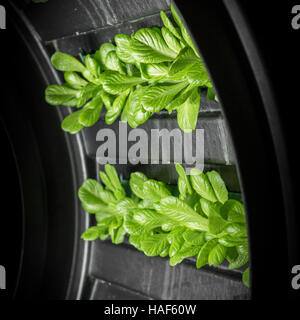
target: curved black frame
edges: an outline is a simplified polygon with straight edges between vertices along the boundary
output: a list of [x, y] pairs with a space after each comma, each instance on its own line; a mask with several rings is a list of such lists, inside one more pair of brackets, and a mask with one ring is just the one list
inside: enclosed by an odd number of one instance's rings
[[[11, 2], [6, 5], [9, 32], [5, 36], [13, 38], [10, 49], [2, 52], [4, 61], [15, 61], [7, 75], [5, 89], [2, 95], [6, 104], [1, 115], [14, 151], [17, 155], [24, 207], [23, 252], [20, 269], [21, 273], [15, 296], [9, 292], [11, 298], [31, 299], [35, 298], [44, 299], [79, 299], [82, 294], [87, 265], [90, 244], [80, 240], [80, 235], [89, 225], [89, 216], [84, 214], [77, 196], [77, 189], [87, 177], [87, 168], [81, 135], [71, 136], [63, 132], [60, 127], [61, 120], [69, 113], [71, 109], [60, 110], [56, 109], [47, 114], [42, 113], [49, 108], [43, 107], [44, 98], [35, 95], [34, 88], [39, 88], [36, 92], [43, 92], [46, 87], [52, 83], [61, 83], [60, 79], [52, 66], [45, 48], [22, 11]], [[34, 111], [30, 112], [28, 122], [25, 116], [19, 116], [17, 110], [23, 106], [21, 97], [26, 98], [34, 107]], [[51, 149], [53, 141], [56, 141], [55, 151]], [[55, 156], [62, 161], [58, 164], [55, 160]], [[30, 74], [30, 82], [25, 74]], [[16, 80], [15, 74], [22, 78]], [[26, 96], [26, 88], [30, 94]]]
[[247, 21], [247, 16], [240, 2], [234, 0], [226, 1], [204, 1], [195, 6], [188, 6], [182, 1], [176, 1], [176, 5], [189, 28], [204, 61], [207, 66], [217, 92], [234, 145], [237, 160], [238, 171], [246, 204], [250, 252], [252, 298], [270, 299], [291, 296], [295, 294], [290, 285], [290, 270], [299, 258], [295, 212], [289, 166], [282, 127], [279, 116], [279, 106], [277, 102], [271, 79], [268, 75], [262, 55], [251, 29]]
[[[284, 137], [278, 115], [278, 106], [272, 84], [253, 34], [247, 22], [247, 18], [240, 2], [226, 1], [203, 1], [198, 11], [195, 4], [188, 6], [182, 1], [176, 1], [176, 5], [187, 23], [212, 78], [232, 137], [238, 162], [238, 169], [246, 204], [249, 236], [251, 264], [251, 289], [253, 298], [279, 298], [295, 293], [290, 288], [290, 269], [299, 257], [294, 206], [290, 181], [290, 172], [286, 154]], [[81, 213], [77, 202], [74, 228], [73, 265], [69, 267], [67, 287], [62, 295], [72, 299], [81, 297], [81, 282], [84, 276], [89, 244], [83, 243], [77, 247], [77, 239], [81, 229], [88, 226], [88, 218]], [[30, 24], [18, 9], [9, 4], [10, 19], [16, 26], [42, 75], [46, 84], [59, 82], [59, 79], [51, 66], [47, 55], [38, 38], [32, 38]], [[74, 158], [74, 154], [80, 154], [81, 136], [75, 138], [64, 135], [73, 173], [72, 180], [74, 195], [78, 186], [85, 177], [85, 158]], [[62, 115], [58, 109], [58, 116], [61, 121]]]

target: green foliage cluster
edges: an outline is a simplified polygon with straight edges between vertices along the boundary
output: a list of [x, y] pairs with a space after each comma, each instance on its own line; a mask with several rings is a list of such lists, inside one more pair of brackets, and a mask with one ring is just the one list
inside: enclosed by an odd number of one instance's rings
[[62, 124], [63, 130], [75, 134], [85, 127], [89, 127], [95, 124], [99, 118], [104, 105], [106, 109], [105, 120], [107, 124], [112, 124], [121, 114], [121, 121], [127, 121], [130, 126], [134, 128], [143, 123], [154, 113], [166, 109], [170, 113], [176, 109], [178, 125], [183, 131], [188, 132], [195, 129], [200, 105], [200, 90], [207, 90], [207, 99], [215, 99], [211, 81], [187, 30], [175, 9], [171, 6], [172, 15], [177, 25], [173, 23], [163, 11], [160, 13], [164, 27], [144, 28], [129, 36], [125, 34], [119, 34], [114, 37], [115, 43], [103, 43], [95, 54], [86, 56], [81, 63], [77, 58], [61, 52], [56, 52], [51, 59], [53, 65], [57, 70], [64, 71], [65, 84], [61, 85], [52, 85], [47, 88], [45, 94], [46, 101], [53, 106], [61, 105], [80, 109], [65, 118]]
[[[228, 192], [224, 182], [219, 174], [215, 171], [204, 173], [197, 169], [191, 169], [191, 175], [187, 176], [182, 166], [176, 163], [176, 169], [179, 175], [177, 193], [169, 186], [160, 181], [149, 179], [141, 172], [135, 172], [131, 174], [129, 182], [131, 193], [126, 193], [113, 166], [106, 164], [104, 172], [100, 172], [100, 178], [103, 185], [92, 179], [86, 180], [80, 188], [78, 194], [84, 210], [95, 215], [97, 223], [83, 233], [82, 239], [87, 240], [105, 239], [109, 237], [113, 243], [118, 244], [123, 242], [127, 233], [130, 243], [139, 250], [143, 251], [148, 256], [169, 256], [171, 266], [181, 263], [184, 258], [195, 256], [197, 258], [196, 267], [200, 268], [207, 264], [217, 266], [225, 260], [229, 262], [228, 269], [240, 268], [248, 262], [248, 245], [244, 206], [241, 202], [228, 198]], [[249, 267], [243, 272], [243, 283], [249, 287]]]
[[[81, 61], [65, 53], [56, 52], [50, 60], [56, 69], [64, 72], [65, 83], [61, 85], [52, 85], [47, 88], [45, 94], [46, 101], [53, 106], [61, 105], [78, 109], [63, 120], [62, 129], [74, 135], [85, 127], [90, 127], [97, 122], [104, 106], [106, 110], [105, 118], [106, 124], [111, 124], [120, 116], [121, 121], [126, 121], [133, 129], [149, 119], [154, 113], [165, 109], [170, 113], [176, 110], [178, 125], [185, 133], [195, 129], [200, 105], [200, 92], [204, 90], [208, 99], [217, 99], [207, 72], [187, 30], [175, 9], [172, 5], [171, 10], [175, 24], [161, 11], [163, 27], [144, 28], [131, 35], [119, 34], [114, 37], [115, 43], [103, 43], [94, 55], [88, 54]], [[130, 243], [148, 256], [169, 256], [171, 266], [181, 263], [183, 259], [195, 256], [197, 260], [196, 265], [198, 269], [207, 264], [217, 266], [226, 260], [230, 269], [240, 268], [248, 263], [248, 242], [244, 208], [242, 203], [234, 199], [229, 199], [225, 184], [220, 175], [215, 171], [204, 173], [194, 168], [189, 177], [178, 163], [175, 167], [179, 175], [176, 193], [173, 188], [160, 181], [149, 179], [141, 172], [132, 173], [129, 182], [130, 192], [126, 192], [113, 166], [106, 164], [104, 172], [100, 172], [101, 183], [92, 179], [87, 179], [79, 189], [78, 194], [85, 211], [95, 215], [97, 223], [83, 233], [82, 238], [90, 241], [98, 239], [104, 240], [109, 237], [114, 244], [122, 243], [127, 235]], [[243, 283], [249, 287], [249, 267], [243, 272]]]

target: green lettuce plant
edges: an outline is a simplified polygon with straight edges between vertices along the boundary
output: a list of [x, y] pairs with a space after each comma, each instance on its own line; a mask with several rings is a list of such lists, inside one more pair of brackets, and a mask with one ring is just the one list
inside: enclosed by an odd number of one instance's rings
[[130, 126], [134, 128], [148, 120], [154, 113], [166, 109], [170, 113], [176, 109], [178, 125], [184, 131], [188, 132], [195, 129], [200, 105], [200, 91], [205, 89], [208, 99], [215, 99], [213, 87], [203, 63], [194, 45], [188, 32], [175, 9], [172, 5], [171, 10], [176, 25], [171, 21], [163, 11], [160, 13], [164, 27], [144, 28], [129, 36], [125, 34], [117, 34], [114, 39], [115, 43], [104, 43], [93, 55], [89, 54], [83, 58], [81, 62], [76, 58], [64, 53], [56, 52], [51, 59], [53, 65], [56, 69], [64, 72], [65, 83], [61, 85], [51, 85], [46, 89], [45, 98], [48, 103], [54, 106], [62, 105], [79, 109], [64, 119], [62, 126], [63, 130], [75, 134], [85, 127], [89, 127], [95, 124], [99, 118], [104, 104], [106, 111], [105, 120], [107, 124], [111, 124], [121, 115], [121, 121], [127, 121]]
[[[200, 268], [207, 264], [217, 266], [225, 260], [229, 262], [228, 269], [240, 268], [248, 262], [248, 242], [244, 207], [242, 203], [236, 200], [228, 198], [228, 192], [224, 182], [219, 174], [215, 171], [204, 173], [197, 169], [191, 169], [191, 175], [187, 176], [182, 166], [176, 163], [176, 169], [179, 175], [177, 188], [173, 188], [160, 181], [149, 179], [141, 172], [135, 172], [131, 174], [127, 193], [121, 183], [114, 167], [107, 164], [104, 172], [100, 172], [100, 178], [103, 185], [92, 179], [86, 180], [77, 192], [85, 211], [94, 214], [97, 224], [91, 227], [82, 234], [82, 239], [91, 241], [99, 238], [103, 240], [109, 237], [114, 244], [122, 243], [127, 235], [130, 243], [148, 256], [169, 256], [171, 267], [181, 263], [183, 259], [194, 256], [197, 258], [196, 267]], [[249, 288], [249, 267], [243, 273], [243, 282]]]
[[[112, 124], [118, 117], [134, 128], [148, 120], [154, 113], [165, 109], [170, 113], [176, 110], [178, 125], [183, 131], [188, 132], [195, 129], [200, 105], [200, 94], [203, 90], [209, 99], [216, 99], [211, 81], [188, 32], [175, 9], [172, 5], [171, 10], [175, 24], [161, 11], [163, 27], [143, 28], [130, 36], [123, 34], [115, 35], [114, 43], [105, 43], [93, 54], [81, 56], [81, 60], [61, 52], [56, 52], [51, 59], [53, 66], [64, 73], [65, 84], [61, 85], [50, 85], [45, 92], [46, 101], [51, 105], [72, 107], [78, 109], [62, 121], [62, 129], [72, 134], [97, 123], [104, 106], [106, 110], [105, 118], [106, 124]], [[242, 203], [234, 199], [230, 199], [225, 184], [219, 174], [214, 171], [204, 173], [194, 168], [188, 177], [183, 168], [177, 163], [176, 168], [179, 175], [177, 188], [173, 188], [160, 181], [149, 179], [141, 172], [132, 173], [126, 190], [120, 181], [114, 167], [105, 164], [105, 172], [99, 172], [103, 185], [92, 179], [86, 180], [80, 188], [78, 194], [85, 211], [95, 215], [97, 223], [82, 234], [84, 240], [109, 239], [116, 244], [122, 243], [127, 235], [130, 243], [148, 256], [169, 256], [171, 266], [181, 263], [183, 259], [195, 256], [197, 260], [196, 267], [200, 268], [207, 264], [216, 266], [227, 260], [229, 269], [239, 268], [248, 263], [248, 242], [244, 208]], [[243, 283], [249, 287], [249, 267], [243, 273]]]

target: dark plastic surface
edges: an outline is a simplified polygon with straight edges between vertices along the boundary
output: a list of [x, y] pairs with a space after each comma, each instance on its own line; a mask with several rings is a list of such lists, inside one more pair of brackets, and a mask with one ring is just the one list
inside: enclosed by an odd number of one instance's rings
[[[20, 281], [20, 288], [34, 297], [81, 299], [244, 299], [250, 298], [250, 291], [241, 284], [241, 272], [228, 271], [224, 266], [196, 270], [194, 261], [188, 260], [178, 267], [169, 267], [167, 259], [146, 257], [126, 243], [116, 246], [107, 241], [99, 241], [89, 244], [80, 240], [80, 233], [89, 226], [89, 218], [80, 207], [76, 192], [83, 180], [88, 177], [95, 178], [101, 166], [97, 165], [95, 157], [97, 147], [96, 132], [105, 125], [102, 119], [94, 126], [75, 136], [65, 135], [59, 127], [63, 117], [70, 113], [69, 108], [54, 108], [44, 103], [43, 92], [47, 84], [60, 82], [63, 78], [50, 65], [49, 58], [55, 49], [77, 55], [80, 51], [91, 52], [96, 51], [102, 42], [112, 40], [114, 35], [120, 32], [129, 34], [142, 27], [160, 25], [159, 10], [168, 8], [169, 3], [164, 1], [140, 1], [128, 0], [116, 3], [107, 1], [72, 1], [51, 0], [48, 4], [38, 5], [28, 4], [19, 9], [13, 6], [8, 7], [10, 26], [16, 28], [16, 58], [21, 47], [24, 60], [15, 66], [31, 77], [19, 91], [6, 116], [7, 122], [14, 111], [29, 118], [33, 138], [23, 143], [24, 147], [35, 141], [39, 164], [32, 169], [42, 181], [40, 201], [44, 200], [44, 216], [48, 220], [40, 222], [47, 232], [40, 231], [39, 240], [34, 240], [35, 261], [40, 264], [33, 275], [29, 273], [37, 281], [36, 292], [29, 292], [25, 282]], [[265, 88], [261, 88], [254, 67], [257, 59], [247, 54], [247, 44], [252, 43], [243, 33], [237, 32], [239, 8], [234, 6], [235, 2], [201, 2], [200, 16], [195, 17], [195, 7], [176, 1], [197, 43], [217, 89], [232, 136], [238, 161], [237, 163], [222, 112], [218, 104], [202, 99], [198, 126], [205, 129], [205, 151], [206, 169], [216, 169], [222, 174], [231, 191], [240, 191], [236, 170], [238, 165], [247, 207], [251, 247], [251, 259], [253, 274], [253, 297], [274, 296], [284, 296], [287, 292], [278, 290], [273, 281], [275, 274], [278, 288], [287, 287], [287, 250], [286, 231], [282, 226], [286, 218], [284, 189], [282, 168], [274, 142], [274, 133], [271, 129], [269, 112], [266, 106], [270, 98], [264, 96]], [[132, 171], [141, 170], [151, 177], [160, 178], [168, 182], [174, 182], [176, 175], [171, 166], [121, 165], [116, 168], [126, 179]], [[176, 128], [176, 121], [162, 112], [142, 126], [147, 131], [153, 128]], [[276, 254], [277, 267], [266, 279], [265, 271]], [[262, 172], [259, 189], [262, 193], [265, 203], [257, 195], [257, 172]], [[274, 239], [275, 235], [281, 241], [274, 246], [262, 239]], [[21, 101], [31, 109], [25, 112], [19, 107]], [[276, 219], [269, 219], [274, 216], [276, 211]], [[29, 240], [33, 242], [33, 234]]]
[[[20, 10], [10, 6], [10, 23], [16, 25], [17, 31], [28, 48], [21, 50], [31, 54], [24, 54], [24, 61], [21, 65], [24, 74], [31, 74], [32, 81], [25, 84], [24, 95], [30, 93], [30, 99], [24, 103], [31, 106], [29, 121], [32, 123], [34, 139], [39, 153], [45, 190], [40, 198], [45, 200], [45, 216], [49, 219], [42, 224], [47, 232], [41, 232], [45, 242], [35, 239], [35, 246], [45, 254], [36, 254], [35, 259], [23, 260], [42, 262], [34, 276], [39, 282], [34, 287], [36, 291], [29, 293], [26, 282], [21, 282], [19, 292], [30, 297], [95, 299], [112, 297], [115, 299], [139, 297], [149, 299], [244, 299], [249, 297], [249, 290], [245, 288], [241, 282], [241, 273], [229, 271], [223, 266], [199, 270], [195, 269], [195, 261], [187, 260], [182, 265], [175, 268], [169, 266], [167, 259], [146, 257], [126, 243], [118, 246], [105, 242], [97, 241], [91, 245], [80, 240], [80, 233], [88, 227], [88, 217], [79, 206], [76, 192], [85, 177], [96, 178], [98, 170], [103, 168], [97, 164], [95, 158], [97, 146], [96, 134], [99, 129], [106, 126], [102, 118], [95, 126], [75, 136], [65, 135], [59, 127], [62, 118], [70, 112], [69, 108], [54, 108], [44, 103], [43, 90], [50, 83], [56, 83], [63, 77], [50, 66], [49, 57], [56, 49], [77, 55], [80, 51], [90, 52], [95, 51], [103, 41], [111, 40], [115, 34], [122, 32], [129, 34], [133, 31], [146, 26], [161, 25], [156, 2], [145, 2], [145, 5], [131, 10], [132, 15], [125, 19], [122, 15], [123, 5], [115, 7], [116, 12], [121, 11], [113, 25], [100, 25], [96, 28], [90, 19], [82, 18], [90, 27], [82, 27], [77, 35], [75, 30], [66, 35], [60, 33], [69, 20], [68, 26], [77, 26], [72, 17], [73, 11], [88, 12], [73, 1], [67, 1], [63, 4], [68, 7], [62, 20], [57, 16], [55, 28], [51, 28], [44, 22], [58, 12], [54, 0], [45, 5], [29, 5]], [[215, 169], [220, 171], [232, 191], [240, 191], [235, 169], [235, 158], [220, 109], [217, 103], [208, 101], [203, 97], [199, 115], [198, 128], [205, 128], [205, 151], [206, 169]], [[173, 166], [125, 165], [117, 165], [117, 171], [127, 179], [131, 171], [142, 170], [150, 177], [159, 178], [173, 184], [177, 177]], [[167, 128], [172, 129], [178, 127], [174, 117], [168, 117], [162, 112], [142, 126], [147, 132], [152, 128]], [[127, 1], [126, 7], [135, 8], [135, 1]], [[104, 1], [99, 3], [104, 11], [109, 9]], [[19, 110], [17, 100], [9, 110]], [[30, 282], [33, 275], [29, 273], [26, 279]], [[164, 2], [160, 2], [161, 8], [168, 8]], [[49, 30], [54, 33], [50, 37], [46, 34]], [[18, 95], [17, 99], [24, 98]], [[114, 124], [111, 128], [117, 129]]]
[[[77, 289], [80, 284], [73, 272], [76, 267], [82, 268], [80, 261], [82, 260], [81, 247], [78, 243], [78, 235], [84, 230], [88, 220], [87, 216], [79, 215], [79, 205], [76, 193], [77, 187], [85, 177], [84, 165], [80, 156], [80, 152], [76, 137], [70, 138], [62, 132], [60, 125], [61, 113], [48, 107], [44, 100], [44, 88], [51, 82], [57, 81], [49, 66], [49, 62], [43, 56], [44, 52], [37, 39], [35, 34], [31, 34], [25, 26], [26, 22], [16, 9], [6, 6], [8, 13], [8, 25], [7, 40], [12, 36], [14, 40], [10, 46], [9, 51], [2, 51], [1, 56], [2, 61], [9, 58], [16, 62], [11, 66], [6, 78], [5, 92], [2, 91], [6, 107], [1, 109], [1, 116], [4, 122], [15, 153], [22, 187], [22, 194], [24, 207], [23, 252], [20, 279], [17, 291], [16, 298], [29, 299], [35, 298], [64, 299], [70, 294], [73, 284]], [[13, 193], [7, 188], [4, 195], [8, 200], [7, 205], [14, 203]], [[14, 224], [7, 223], [5, 238], [10, 239], [10, 231]], [[13, 287], [9, 277], [7, 287]], [[8, 268], [6, 272], [10, 275], [12, 271]], [[14, 250], [8, 243], [7, 249]], [[8, 260], [4, 265], [10, 265]], [[16, 219], [15, 224], [21, 223]]]
[[[274, 7], [274, 15], [280, 23], [268, 24], [266, 14], [268, 7], [251, 5], [246, 1], [201, 2], [201, 17], [196, 17], [193, 13], [196, 7], [185, 6], [182, 1], [176, 1], [197, 42], [202, 56], [208, 67], [221, 101], [234, 144], [238, 161], [238, 167], [248, 214], [248, 225], [250, 237], [250, 244], [252, 279], [252, 298], [273, 299], [296, 295], [296, 291], [291, 289], [290, 280], [290, 271], [293, 264], [299, 263], [299, 233], [295, 230], [299, 227], [293, 199], [292, 183], [286, 148], [292, 140], [286, 141], [281, 116], [287, 102], [282, 101], [283, 93], [278, 87], [283, 71], [279, 68], [276, 76], [275, 69], [279, 59], [287, 59], [284, 47], [275, 41], [286, 31], [285, 19], [279, 20], [281, 12], [283, 16], [288, 12], [281, 9], [286, 7], [277, 3]], [[294, 132], [293, 128], [286, 128], [286, 132]], [[272, 245], [274, 239], [278, 239], [277, 246]], [[276, 266], [272, 267], [276, 256]], [[294, 152], [291, 147], [288, 152]], [[216, 40], [212, 41], [213, 36]]]

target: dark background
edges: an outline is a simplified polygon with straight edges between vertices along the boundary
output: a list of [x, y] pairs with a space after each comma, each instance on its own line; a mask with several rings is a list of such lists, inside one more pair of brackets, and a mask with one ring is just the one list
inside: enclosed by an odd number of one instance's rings
[[[59, 128], [60, 119], [70, 111], [64, 110], [58, 113], [42, 102], [44, 88], [47, 82], [55, 83], [58, 79], [52, 74], [40, 76], [40, 70], [48, 70], [46, 65], [36, 68], [21, 40], [17, 36], [9, 20], [7, 30], [1, 30], [1, 113], [11, 128], [1, 129], [1, 147], [2, 171], [1, 194], [2, 211], [1, 226], [1, 252], [5, 252], [3, 265], [7, 266], [14, 282], [20, 255], [19, 248], [22, 241], [22, 227], [19, 222], [22, 218], [19, 213], [22, 206], [20, 190], [13, 153], [4, 132], [14, 127], [14, 139], [18, 142], [20, 155], [29, 155], [20, 162], [25, 164], [32, 185], [26, 188], [32, 198], [31, 203], [38, 203], [35, 220], [41, 210], [46, 218], [34, 225], [36, 239], [44, 239], [32, 254], [25, 279], [29, 279], [33, 270], [38, 270], [35, 274], [36, 287], [32, 290], [32, 283], [27, 284], [20, 298], [39, 295], [39, 287], [51, 289], [42, 293], [39, 298], [63, 298], [66, 292], [68, 274], [73, 246], [73, 240], [90, 222], [84, 215], [73, 194], [83, 178], [80, 168], [80, 160], [69, 158], [78, 154], [75, 138], [66, 138]], [[251, 297], [240, 282], [240, 273], [228, 273], [224, 267], [195, 272], [194, 261], [186, 261], [180, 268], [168, 270], [166, 260], [146, 257], [126, 245], [117, 247], [107, 242], [98, 241], [86, 250], [81, 243], [75, 256], [79, 259], [77, 269], [84, 270], [80, 252], [88, 252], [89, 267], [85, 271], [83, 288], [73, 287], [69, 290], [69, 298], [74, 298], [81, 289], [81, 299], [129, 298], [134, 299], [162, 298], [167, 299], [242, 299]], [[290, 175], [290, 204], [294, 213], [298, 212], [299, 171], [298, 167], [299, 125], [298, 110], [300, 39], [300, 30], [293, 30], [291, 26], [291, 7], [298, 3], [284, 1], [267, 3], [260, 1], [239, 1], [258, 47], [275, 96], [285, 144]], [[34, 26], [48, 57], [56, 50], [77, 54], [78, 50], [95, 51], [99, 43], [110, 40], [117, 33], [159, 23], [158, 11], [168, 7], [167, 1], [156, 1], [144, 6], [135, 1], [135, 8], [120, 4], [116, 17], [112, 14], [113, 2], [111, 8], [103, 4], [103, 13], [92, 21], [86, 17], [83, 10], [73, 11], [73, 0], [63, 1], [49, 0], [48, 7], [38, 4], [25, 5], [23, 1], [16, 1]], [[279, 168], [272, 161], [273, 154], [271, 149], [269, 161], [261, 165], [262, 170], [256, 172], [253, 188], [258, 199], [256, 205], [261, 204], [262, 211], [256, 214], [259, 225], [259, 215], [268, 216], [270, 230], [252, 236], [256, 249], [256, 257], [259, 261], [259, 279], [268, 283], [259, 297], [285, 297], [290, 276], [290, 264], [286, 263], [288, 249], [286, 240], [289, 230], [285, 226], [285, 212], [280, 203], [276, 204], [277, 196], [268, 193], [261, 183], [264, 171], [274, 167], [274, 177], [268, 175], [270, 190]], [[222, 113], [217, 105], [203, 100], [203, 109], [199, 116], [199, 127], [204, 127], [214, 139], [207, 142], [206, 169], [214, 168], [220, 171], [233, 191], [238, 192], [240, 187], [237, 181], [236, 158], [232, 150], [232, 143], [228, 133], [225, 137], [229, 150], [227, 164], [218, 144], [219, 136], [215, 133], [223, 118]], [[94, 159], [95, 145], [91, 142], [99, 126], [84, 131], [81, 141], [85, 149], [85, 163], [89, 177], [94, 177], [99, 168]], [[205, 19], [204, 2], [176, 1], [187, 21]], [[144, 167], [144, 172], [155, 177], [161, 176], [168, 182], [174, 181], [174, 172]], [[168, 126], [173, 127], [172, 121], [165, 122], [162, 118], [151, 120], [146, 128]], [[248, 146], [249, 152], [258, 159], [265, 159], [256, 146], [260, 143], [256, 139]], [[169, 287], [162, 293], [162, 280], [159, 276], [164, 272], [169, 272]], [[242, 133], [240, 138], [235, 134], [234, 146], [244, 144]], [[40, 164], [42, 172], [33, 184], [35, 170]], [[119, 171], [126, 175], [137, 168], [120, 168]], [[33, 139], [38, 148], [28, 149], [26, 144]], [[218, 41], [217, 28], [216, 33], [210, 32], [211, 41]], [[299, 214], [294, 214], [294, 223], [300, 228]], [[293, 234], [295, 245], [299, 243], [299, 234]], [[75, 267], [73, 282], [77, 281], [76, 275], [80, 273]], [[47, 232], [42, 230], [46, 224], [50, 228]], [[55, 254], [61, 246], [64, 253]], [[293, 263], [300, 264], [295, 254]], [[63, 285], [56, 287], [53, 282], [57, 281]], [[216, 4], [216, 11], [220, 10], [219, 0]], [[19, 108], [21, 112], [13, 112], [12, 108]], [[72, 177], [71, 170], [77, 174], [77, 178]], [[93, 13], [93, 7], [87, 4], [88, 9]], [[259, 250], [260, 245], [270, 251]], [[32, 49], [38, 58], [38, 49]], [[244, 166], [252, 166], [244, 160]], [[36, 137], [30, 137], [31, 130]], [[249, 141], [253, 134], [249, 131]], [[230, 83], [224, 83], [225, 89]], [[59, 184], [55, 177], [60, 177]], [[117, 21], [128, 21], [123, 24]]]

